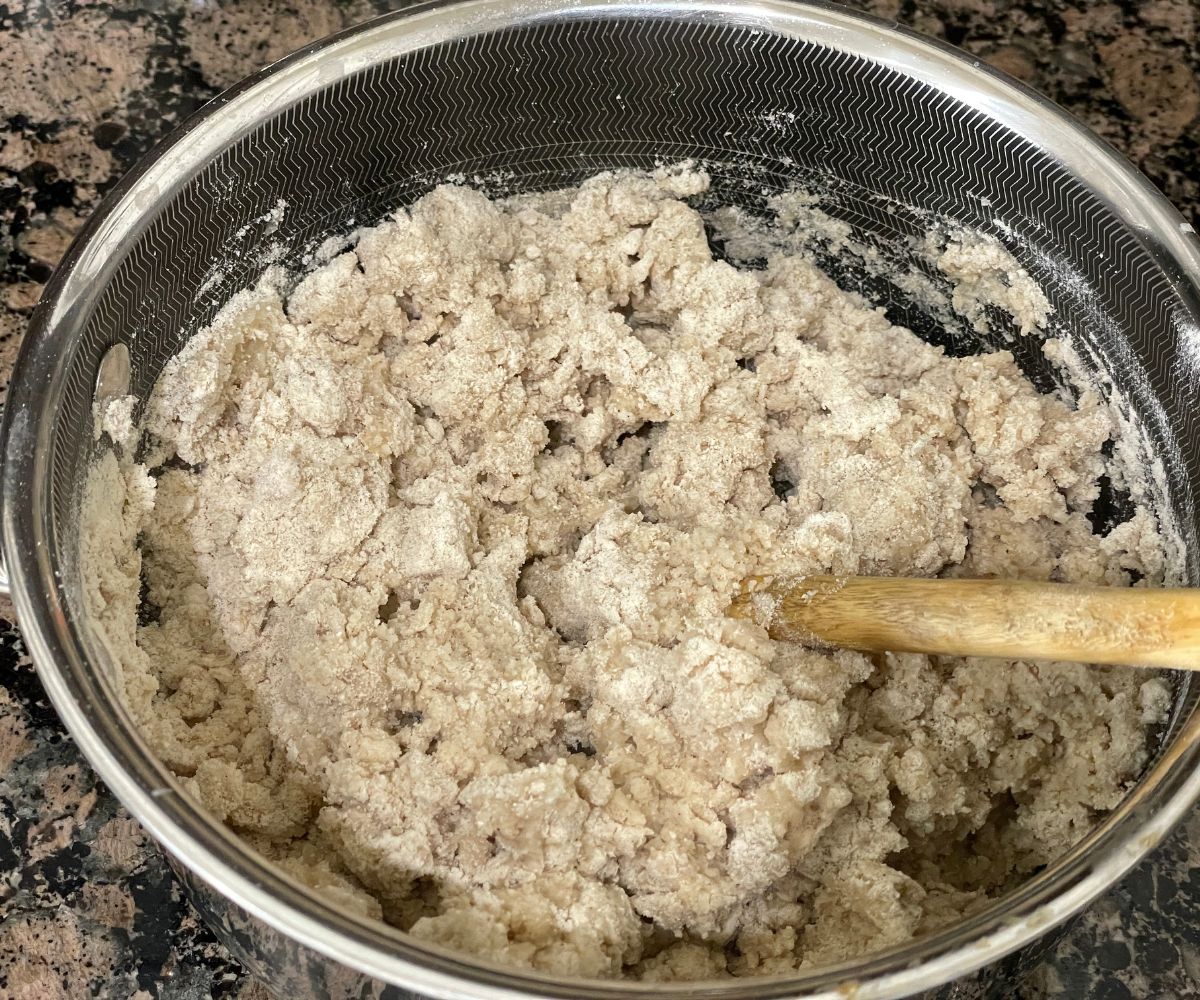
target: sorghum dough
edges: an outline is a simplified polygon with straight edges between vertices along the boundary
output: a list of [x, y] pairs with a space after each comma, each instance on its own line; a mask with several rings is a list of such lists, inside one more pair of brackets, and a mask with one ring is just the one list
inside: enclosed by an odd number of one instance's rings
[[[1005, 352], [950, 358], [836, 285], [805, 256], [776, 255], [761, 272], [714, 261], [700, 215], [681, 200], [706, 184], [696, 170], [598, 176], [572, 193], [493, 202], [467, 187], [441, 186], [290, 288], [278, 271], [238, 297], [168, 365], [144, 411], [142, 461], [106, 456], [90, 480], [83, 554], [89, 606], [121, 664], [124, 699], [156, 750], [207, 807], [292, 873], [345, 905], [476, 956], [560, 974], [682, 979], [784, 972], [877, 949], [950, 922], [1061, 852], [1116, 803], [1145, 760], [1146, 726], [1162, 719], [1169, 697], [1163, 681], [1121, 669], [817, 651], [770, 641], [758, 626], [723, 615], [736, 583], [748, 572], [995, 575], [1121, 585], [1164, 578], [1161, 530], [1147, 509], [1102, 536], [1088, 520], [1113, 423], [1095, 394], [1039, 394]], [[1001, 268], [956, 244], [945, 264], [1030, 305], [1037, 325], [1046, 302], [997, 245]]]

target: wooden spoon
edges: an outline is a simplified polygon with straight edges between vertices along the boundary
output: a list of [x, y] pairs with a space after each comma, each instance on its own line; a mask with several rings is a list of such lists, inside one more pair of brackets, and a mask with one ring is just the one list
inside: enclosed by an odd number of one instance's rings
[[773, 638], [820, 646], [837, 646], [866, 651], [889, 651], [1016, 659], [1072, 661], [1200, 670], [1200, 589], [1167, 589], [1104, 587], [993, 579], [937, 579], [870, 577], [749, 577], [728, 610], [730, 615], [759, 622]]

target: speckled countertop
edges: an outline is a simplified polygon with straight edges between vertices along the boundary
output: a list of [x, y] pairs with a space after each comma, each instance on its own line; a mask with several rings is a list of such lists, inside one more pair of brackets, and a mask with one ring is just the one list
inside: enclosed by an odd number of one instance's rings
[[[382, 0], [119, 0], [0, 0], [0, 387], [4, 384], [31, 309], [64, 249], [93, 205], [140, 154], [194, 109], [242, 76], [306, 42], [392, 6]], [[47, 1000], [82, 997], [265, 1000], [267, 993], [215, 942], [183, 901], [168, 869], [132, 820], [94, 777], [51, 710], [13, 628], [4, 621], [0, 636], [0, 998]], [[1049, 94], [1135, 161], [1192, 222], [1200, 226], [1200, 0], [1100, 3], [1083, 0], [868, 0], [860, 6], [966, 48]], [[1019, 1000], [1066, 996], [1102, 999], [1200, 997], [1200, 816], [1197, 811], [1153, 857], [1089, 910], [1046, 962], [1012, 993]]]

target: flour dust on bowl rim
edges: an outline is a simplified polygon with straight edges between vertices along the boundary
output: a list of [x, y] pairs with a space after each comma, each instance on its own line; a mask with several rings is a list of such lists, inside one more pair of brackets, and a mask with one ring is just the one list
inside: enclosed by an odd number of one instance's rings
[[[455, 174], [502, 193], [572, 185], [600, 170], [696, 159], [713, 175], [709, 201], [763, 214], [769, 195], [798, 185], [823, 195], [822, 207], [885, 259], [911, 266], [912, 242], [941, 216], [999, 236], [1048, 293], [1060, 328], [1093, 374], [1104, 372], [1128, 405], [1144, 449], [1160, 457], [1170, 490], [1163, 513], [1179, 528], [1191, 581], [1200, 579], [1194, 493], [1200, 486], [1200, 246], [1177, 212], [1118, 155], [1044, 99], [956, 51], [879, 20], [820, 5], [767, 0], [749, 3], [467, 0], [417, 5], [309, 46], [215, 99], [130, 172], [87, 224], [48, 287], [21, 349], [4, 417], [3, 546], [20, 625], [50, 696], [84, 753], [111, 788], [169, 854], [193, 901], [232, 951], [283, 995], [491, 997], [860, 997], [995, 995], [1052, 941], [1053, 931], [1157, 845], [1200, 792], [1196, 686], [1178, 679], [1173, 713], [1141, 781], [1092, 834], [1035, 877], [954, 927], [857, 962], [797, 976], [694, 985], [564, 980], [492, 967], [341, 912], [263, 861], [188, 798], [135, 732], [115, 694], [112, 663], [83, 616], [76, 526], [81, 483], [97, 448], [92, 433], [93, 394], [128, 390], [143, 401], [164, 365], [234, 292], [252, 284], [265, 267], [262, 246], [295, 260], [327, 237], [374, 221]], [[892, 305], [896, 320], [953, 348], [981, 344], [970, 328], [944, 330], [852, 257], [826, 263], [842, 283]], [[1031, 342], [1006, 344], [1033, 374], [1047, 365]]]

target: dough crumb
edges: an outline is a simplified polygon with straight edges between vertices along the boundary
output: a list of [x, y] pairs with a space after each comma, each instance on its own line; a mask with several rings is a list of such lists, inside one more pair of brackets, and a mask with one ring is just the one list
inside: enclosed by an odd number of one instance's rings
[[935, 251], [937, 268], [954, 282], [952, 305], [955, 310], [969, 319], [978, 332], [986, 332], [991, 328], [986, 308], [993, 307], [1008, 313], [1017, 324], [1022, 335], [1028, 335], [1043, 328], [1053, 309], [1036, 282], [994, 236], [958, 230], [950, 234], [940, 252]]
[[[444, 185], [372, 228], [298, 280], [277, 269], [235, 299], [166, 366], [144, 410], [142, 460], [104, 455], [88, 480], [82, 552], [87, 606], [120, 669], [121, 694], [148, 741], [206, 807], [291, 873], [346, 908], [476, 956], [558, 975], [683, 980], [777, 974], [863, 955], [953, 922], [1054, 858], [1115, 805], [1147, 760], [1147, 732], [1170, 708], [1165, 682], [1123, 669], [823, 651], [770, 640], [761, 625], [724, 616], [737, 585], [748, 574], [991, 575], [1123, 585], [1170, 571], [1152, 510], [1099, 535], [1089, 520], [1114, 427], [1098, 397], [1039, 394], [1006, 351], [954, 359], [838, 287], [802, 252], [777, 252], [756, 272], [713, 259], [701, 215], [681, 199], [707, 188], [701, 170], [600, 174], [573, 190], [495, 202], [466, 187]], [[979, 324], [985, 298], [1033, 332], [1050, 311], [1043, 295], [998, 245], [955, 237], [938, 258]], [[131, 411], [112, 406], [102, 424], [120, 441]]]

